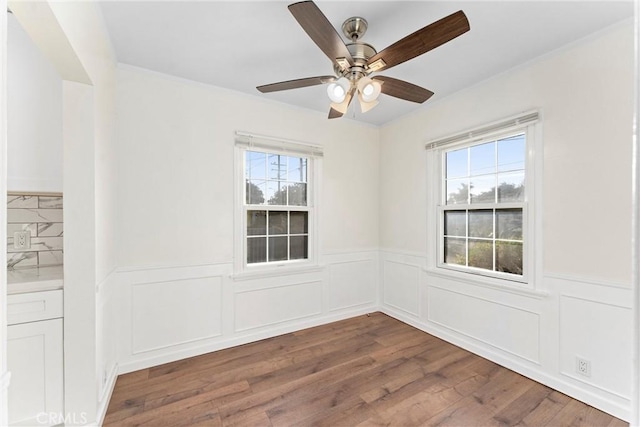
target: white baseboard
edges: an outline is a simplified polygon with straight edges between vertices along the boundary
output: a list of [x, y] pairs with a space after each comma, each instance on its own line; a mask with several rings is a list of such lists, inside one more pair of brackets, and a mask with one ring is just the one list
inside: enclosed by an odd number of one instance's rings
[[169, 347], [161, 353], [152, 355], [146, 357], [142, 356], [119, 365], [118, 374], [123, 374], [171, 362], [249, 343], [313, 327], [318, 326], [345, 319], [378, 311], [378, 307], [374, 304], [355, 308], [337, 313], [333, 312], [323, 316], [300, 320], [259, 332], [245, 334], [225, 339], [221, 339], [214, 342], [201, 345], [197, 345], [187, 349], [173, 350]]
[[106, 383], [102, 390], [102, 398], [99, 403], [97, 410], [96, 419], [96, 426], [102, 426], [109, 404], [112, 394], [114, 390], [118, 374], [119, 369], [117, 364], [115, 364], [108, 375]]
[[630, 420], [630, 401], [625, 405], [565, 381], [558, 373], [558, 377], [552, 375], [539, 369], [535, 363], [524, 364], [515, 357], [511, 358], [492, 350], [487, 346], [479, 344], [471, 340], [437, 325], [420, 321], [415, 318], [408, 316], [404, 313], [391, 307], [383, 306], [380, 311], [394, 318], [482, 357], [498, 364], [545, 385], [568, 395], [587, 404], [598, 408], [614, 416], [626, 421]]

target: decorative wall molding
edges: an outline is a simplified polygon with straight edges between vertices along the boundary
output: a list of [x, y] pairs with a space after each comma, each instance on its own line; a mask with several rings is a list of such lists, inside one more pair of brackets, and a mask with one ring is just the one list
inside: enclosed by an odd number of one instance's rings
[[11, 377], [11, 372], [9, 371], [4, 371], [0, 377], [0, 389], [5, 390], [9, 388]]
[[[429, 303], [429, 312], [428, 321], [463, 335], [471, 339], [479, 341], [496, 349], [531, 362], [538, 364], [540, 359], [540, 314], [511, 305], [438, 287], [431, 287]], [[491, 321], [500, 318], [503, 322], [497, 323], [491, 331], [486, 330], [481, 323], [473, 318], [477, 316], [486, 321]], [[461, 317], [452, 312], [453, 318], [447, 318], [447, 310], [440, 310], [441, 306], [451, 306], [459, 308], [466, 315]], [[518, 329], [509, 335], [511, 325]], [[441, 294], [440, 299], [436, 299], [437, 292]], [[466, 300], [466, 307], [462, 308]]]
[[[425, 259], [414, 253], [403, 253], [381, 250], [321, 254], [325, 267], [323, 271], [314, 271], [279, 277], [267, 277], [237, 282], [231, 279], [232, 263], [205, 265], [118, 269], [117, 294], [131, 310], [130, 319], [122, 315], [124, 333], [120, 340], [125, 350], [119, 360], [119, 374], [291, 332], [379, 310], [391, 316], [559, 390], [624, 419], [629, 416], [630, 401], [623, 394], [611, 392], [603, 386], [582, 383], [561, 373], [553, 361], [562, 358], [560, 344], [553, 344], [560, 332], [560, 318], [557, 306], [563, 294], [580, 288], [579, 279], [568, 281], [553, 277], [544, 296], [515, 293], [501, 288], [475, 287], [468, 283], [461, 283], [454, 287], [424, 272]], [[133, 287], [178, 286], [184, 281], [205, 279], [216, 277], [220, 288], [218, 311], [220, 315], [220, 335], [202, 336], [188, 342], [174, 337], [161, 348], [151, 348], [143, 352], [135, 352], [131, 340], [131, 323], [137, 309], [131, 305]], [[429, 304], [438, 304], [439, 298], [456, 294], [486, 317], [495, 314], [514, 318], [510, 326], [516, 335], [527, 329], [536, 341], [528, 347], [523, 339], [501, 340], [490, 332], [488, 336], [474, 332], [475, 328], [461, 328], [440, 317]], [[616, 306], [628, 290], [601, 286], [589, 286], [590, 291], [582, 294]], [[344, 292], [345, 305], [340, 305], [331, 295]], [[550, 325], [557, 330], [549, 337], [541, 331]], [[456, 304], [457, 298], [442, 300], [445, 314], [447, 304]], [[352, 289], [345, 289], [346, 284], [360, 279]], [[151, 305], [156, 296], [154, 292], [148, 292]], [[373, 286], [367, 285], [372, 276]], [[285, 304], [283, 311], [277, 304]], [[473, 315], [466, 309], [465, 316]]]
[[609, 287], [618, 288], [629, 290], [631, 289], [631, 284], [626, 282], [621, 282], [608, 280], [603, 278], [588, 278], [579, 276], [563, 274], [559, 273], [545, 273], [544, 276], [545, 279], [560, 280], [570, 282], [576, 282], [593, 286]]
[[108, 288], [112, 286], [116, 281], [116, 274], [118, 270], [117, 267], [113, 267], [100, 282], [97, 283], [96, 288], [96, 293], [98, 294], [106, 288]]
[[[584, 278], [551, 274], [538, 275], [537, 289], [513, 290], [508, 287], [480, 285], [471, 280], [458, 279], [455, 275], [443, 274], [422, 268], [417, 293], [414, 286], [401, 286], [407, 280], [401, 269], [397, 271], [386, 269], [387, 265], [420, 267], [426, 264], [426, 258], [414, 258], [404, 253], [380, 250], [381, 287], [386, 293], [380, 304], [380, 310], [391, 316], [543, 383], [623, 419], [628, 419], [630, 412], [630, 393], [621, 388], [621, 373], [628, 371], [625, 357], [632, 352], [620, 349], [621, 359], [606, 349], [625, 340], [618, 339], [631, 321], [624, 320], [630, 311], [631, 289]], [[585, 324], [588, 310], [581, 315], [563, 310], [561, 302], [567, 298], [587, 304], [591, 302], [601, 304], [611, 324], [606, 331], [599, 331], [601, 338], [590, 340], [589, 335], [596, 332], [593, 325]], [[580, 356], [590, 360], [598, 371], [589, 379], [581, 378], [574, 373], [576, 352], [580, 352]], [[427, 309], [416, 316], [413, 300], [417, 294]], [[581, 345], [590, 341], [597, 342], [611, 340], [608, 346], [598, 348]], [[575, 343], [563, 336], [585, 331]], [[530, 346], [525, 339], [527, 334], [536, 338]], [[396, 293], [396, 299], [389, 300], [388, 291]], [[505, 321], [503, 330], [492, 328]], [[514, 334], [510, 339], [506, 334]]]
[[[120, 336], [119, 374], [230, 347], [371, 312], [377, 309], [378, 275], [378, 251], [363, 251], [355, 253], [332, 254], [324, 256], [325, 268], [321, 270], [302, 271], [289, 275], [260, 277], [235, 282], [230, 276], [233, 270], [233, 263], [188, 266], [152, 267], [129, 267], [118, 270], [115, 296], [125, 314], [118, 317]], [[180, 310], [192, 317], [210, 318], [212, 313], [219, 317], [215, 322], [215, 333], [199, 335], [193, 331], [179, 329], [168, 335], [149, 337], [145, 332], [152, 334], [162, 311], [159, 306], [170, 304], [175, 309], [176, 299]], [[349, 296], [351, 304], [344, 306], [331, 305], [331, 289], [337, 289]], [[366, 271], [371, 271], [371, 284], [365, 278], [348, 290], [344, 288], [345, 277], [358, 278]], [[160, 290], [179, 293], [184, 290], [185, 282], [194, 288], [185, 298], [173, 297], [169, 300]], [[212, 286], [216, 287], [215, 299], [212, 293]]]
[[239, 291], [235, 293], [234, 304], [234, 332], [242, 332], [258, 329], [321, 315], [323, 310], [322, 303], [322, 281], [314, 280], [269, 287], [268, 288]]
[[330, 265], [328, 274], [329, 278], [327, 285], [327, 308], [329, 312], [354, 308], [366, 305], [377, 305], [377, 298], [378, 278], [376, 274], [377, 268], [377, 259], [363, 259], [335, 262]]
[[550, 387], [602, 410], [624, 420], [629, 418], [630, 400], [607, 394], [599, 393], [596, 389], [583, 387], [571, 382], [560, 376], [545, 371], [543, 367], [526, 361], [522, 359], [512, 357], [475, 341], [434, 324], [424, 322], [413, 318], [400, 311], [387, 307], [382, 307], [380, 311], [390, 316], [473, 353]]
[[[632, 386], [628, 383], [629, 373], [632, 367], [631, 355], [631, 336], [625, 337], [612, 332], [622, 330], [631, 323], [632, 311], [630, 307], [621, 306], [611, 302], [566, 295], [559, 295], [559, 338], [560, 374], [608, 394], [629, 400]], [[588, 376], [580, 375], [576, 368], [576, 356], [590, 361], [591, 371]]]
[[[383, 283], [383, 303], [414, 316], [418, 317], [420, 308], [419, 304], [420, 274], [420, 267], [410, 263], [399, 261], [386, 259], [382, 261], [383, 271], [382, 277]], [[393, 280], [392, 276], [394, 273], [403, 275], [400, 282], [394, 282], [393, 286], [388, 286], [389, 282]], [[402, 292], [404, 290], [409, 292]]]
[[[219, 337], [222, 333], [222, 276], [210, 276], [208, 277], [157, 282], [138, 283], [131, 285], [132, 353], [136, 354], [168, 348]], [[179, 337], [186, 332], [185, 336]]]

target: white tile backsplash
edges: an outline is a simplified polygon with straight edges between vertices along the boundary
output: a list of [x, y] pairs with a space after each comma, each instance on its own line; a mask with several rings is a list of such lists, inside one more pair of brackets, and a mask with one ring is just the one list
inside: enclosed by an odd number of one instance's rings
[[22, 252], [16, 253], [8, 254], [7, 259], [7, 267], [10, 269], [14, 268], [31, 267], [36, 267], [38, 264], [38, 259], [37, 252]]
[[[7, 265], [9, 269], [18, 268], [57, 265], [63, 265], [63, 195], [54, 195], [12, 194], [7, 196]], [[13, 243], [14, 233], [19, 231], [29, 231], [31, 235], [31, 246], [27, 249], [16, 249]]]
[[59, 265], [63, 264], [63, 251], [43, 251], [38, 253], [38, 266], [53, 265]]
[[42, 222], [63, 222], [63, 209], [7, 209], [7, 223], [19, 223]]
[[12, 224], [7, 224], [7, 237], [13, 237], [14, 232], [23, 231], [30, 231], [31, 236], [34, 237], [38, 235], [38, 223], [28, 223], [26, 224], [14, 223]]
[[38, 204], [37, 208], [44, 208], [63, 209], [63, 201], [62, 197], [52, 196], [51, 197], [47, 196], [39, 196]]
[[9, 195], [7, 198], [7, 208], [11, 209], [12, 208], [38, 208], [38, 197], [29, 195]]
[[43, 237], [63, 237], [63, 223], [37, 223], [37, 235]]

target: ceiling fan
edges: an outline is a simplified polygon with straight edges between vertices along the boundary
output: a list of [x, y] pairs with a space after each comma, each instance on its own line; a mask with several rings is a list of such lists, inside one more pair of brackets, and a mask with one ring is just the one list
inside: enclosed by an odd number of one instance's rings
[[378, 105], [377, 99], [380, 93], [422, 104], [434, 94], [429, 90], [405, 81], [380, 75], [369, 77], [372, 73], [385, 70], [421, 55], [461, 35], [470, 30], [468, 19], [463, 12], [459, 11], [426, 26], [378, 52], [370, 45], [360, 41], [367, 29], [367, 21], [360, 17], [350, 17], [342, 24], [342, 31], [351, 42], [346, 44], [335, 29], [313, 1], [301, 1], [288, 6], [291, 13], [308, 35], [333, 63], [335, 76], [331, 75], [303, 78], [264, 85], [256, 87], [260, 92], [265, 93], [325, 84], [329, 84], [327, 90], [331, 103], [328, 119], [343, 117], [355, 95], [357, 96], [363, 113]]

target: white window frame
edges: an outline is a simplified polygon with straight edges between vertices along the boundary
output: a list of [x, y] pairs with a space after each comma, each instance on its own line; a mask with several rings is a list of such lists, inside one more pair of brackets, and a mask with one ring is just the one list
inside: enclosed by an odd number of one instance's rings
[[[291, 274], [319, 269], [318, 231], [319, 225], [317, 210], [320, 192], [322, 162], [323, 150], [321, 146], [278, 138], [241, 132], [236, 132], [234, 154], [235, 158], [234, 189], [235, 200], [234, 219], [234, 272], [232, 276], [235, 280], [250, 279], [256, 277], [287, 274]], [[246, 204], [245, 164], [247, 151], [259, 152], [307, 158], [307, 206], [251, 205]], [[251, 210], [280, 211], [308, 211], [308, 250], [306, 259], [286, 260], [247, 264], [247, 212]]]
[[[430, 236], [435, 236], [428, 245], [427, 273], [461, 280], [473, 284], [529, 290], [536, 290], [536, 277], [540, 277], [542, 270], [541, 237], [542, 227], [542, 217], [535, 212], [541, 212], [542, 168], [542, 151], [541, 124], [538, 111], [532, 111], [429, 142], [426, 146], [428, 179], [430, 185], [427, 203], [427, 228]], [[444, 263], [444, 226], [443, 219], [445, 210], [458, 210], [460, 206], [446, 205], [445, 172], [445, 152], [497, 140], [521, 133], [525, 133], [525, 198], [523, 202], [498, 204], [500, 208], [523, 208], [523, 276], [471, 267], [448, 264]], [[473, 209], [490, 208], [499, 207], [492, 203], [473, 205]]]

